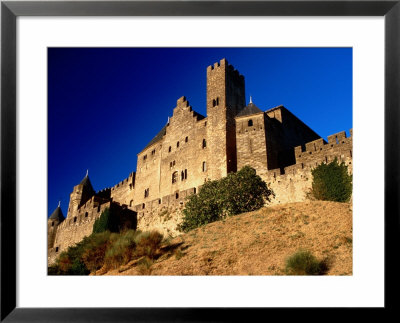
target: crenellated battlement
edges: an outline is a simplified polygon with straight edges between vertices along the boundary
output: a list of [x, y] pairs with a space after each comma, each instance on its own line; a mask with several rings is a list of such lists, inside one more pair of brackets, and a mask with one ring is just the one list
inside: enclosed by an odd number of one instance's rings
[[324, 162], [330, 162], [335, 155], [339, 160], [347, 158], [352, 158], [352, 128], [350, 131], [350, 137], [346, 137], [346, 132], [344, 131], [328, 136], [328, 143], [322, 138], [307, 143], [303, 146], [295, 146], [295, 152], [296, 164], [301, 164], [308, 165], [323, 161]]
[[232, 77], [239, 79], [244, 80], [244, 76], [240, 74], [240, 72], [236, 69], [235, 69], [233, 65], [229, 64], [227, 60], [225, 59], [226, 58], [222, 59], [218, 62], [214, 63], [214, 64], [207, 67], [207, 74], [210, 76], [214, 73], [223, 69], [230, 73]]
[[125, 186], [130, 186], [128, 185], [132, 184], [132, 190], [134, 186], [135, 176], [136, 173], [135, 172], [131, 172], [128, 177], [124, 179], [112, 187], [111, 186], [111, 191], [113, 191]]

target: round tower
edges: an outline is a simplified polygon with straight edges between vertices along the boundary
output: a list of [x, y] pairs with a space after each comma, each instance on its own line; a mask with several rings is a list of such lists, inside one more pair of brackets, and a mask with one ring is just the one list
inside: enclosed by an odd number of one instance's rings
[[70, 195], [70, 199], [68, 211], [67, 216], [67, 218], [71, 218], [77, 215], [77, 212], [80, 206], [82, 205], [92, 197], [95, 193], [91, 183], [87, 171], [86, 175], [79, 184], [74, 187], [72, 192]]
[[58, 206], [51, 215], [48, 220], [48, 249], [54, 248], [54, 244], [57, 230], [59, 224], [63, 222], [65, 218], [60, 207], [60, 203], [59, 202]]

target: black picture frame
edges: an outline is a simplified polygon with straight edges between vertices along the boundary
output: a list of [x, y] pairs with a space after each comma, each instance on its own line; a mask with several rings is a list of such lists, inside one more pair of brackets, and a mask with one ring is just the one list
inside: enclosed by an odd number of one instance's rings
[[[162, 322], [211, 321], [215, 322], [228, 321], [252, 321], [259, 317], [265, 317], [267, 310], [282, 313], [282, 309], [204, 308], [79, 308], [16, 308], [17, 293], [16, 286], [16, 152], [16, 19], [20, 16], [384, 16], [385, 26], [385, 177], [385, 308], [367, 312], [372, 319], [397, 308], [396, 296], [399, 285], [398, 270], [395, 262], [398, 255], [400, 223], [399, 212], [399, 161], [400, 151], [399, 147], [400, 93], [400, 0], [360, 1], [283, 1], [264, 0], [260, 1], [85, 1], [1, 1], [1, 8], [1, 246], [1, 321], [10, 322], [85, 322], [89, 321], [104, 322]], [[330, 309], [326, 309], [333, 319], [336, 314]]]

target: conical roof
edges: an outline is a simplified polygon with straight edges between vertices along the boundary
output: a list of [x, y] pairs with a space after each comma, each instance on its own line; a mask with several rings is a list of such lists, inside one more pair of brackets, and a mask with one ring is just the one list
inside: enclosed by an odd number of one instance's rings
[[262, 112], [256, 105], [251, 102], [246, 106], [246, 107], [237, 114], [237, 117], [245, 116], [254, 114]]
[[61, 222], [66, 218], [63, 215], [62, 211], [60, 207], [61, 206], [58, 206], [51, 215], [49, 219], [54, 220], [59, 220], [57, 221]]
[[94, 190], [89, 178], [88, 174], [86, 174], [86, 175], [82, 180], [79, 185], [82, 185], [91, 191], [95, 192], [94, 191]]

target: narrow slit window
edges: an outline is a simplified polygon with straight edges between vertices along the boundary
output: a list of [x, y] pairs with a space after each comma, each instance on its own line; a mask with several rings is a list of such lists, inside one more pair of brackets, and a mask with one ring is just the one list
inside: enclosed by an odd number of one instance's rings
[[202, 170], [204, 173], [207, 169], [207, 166], [205, 161], [204, 160], [202, 166]]

